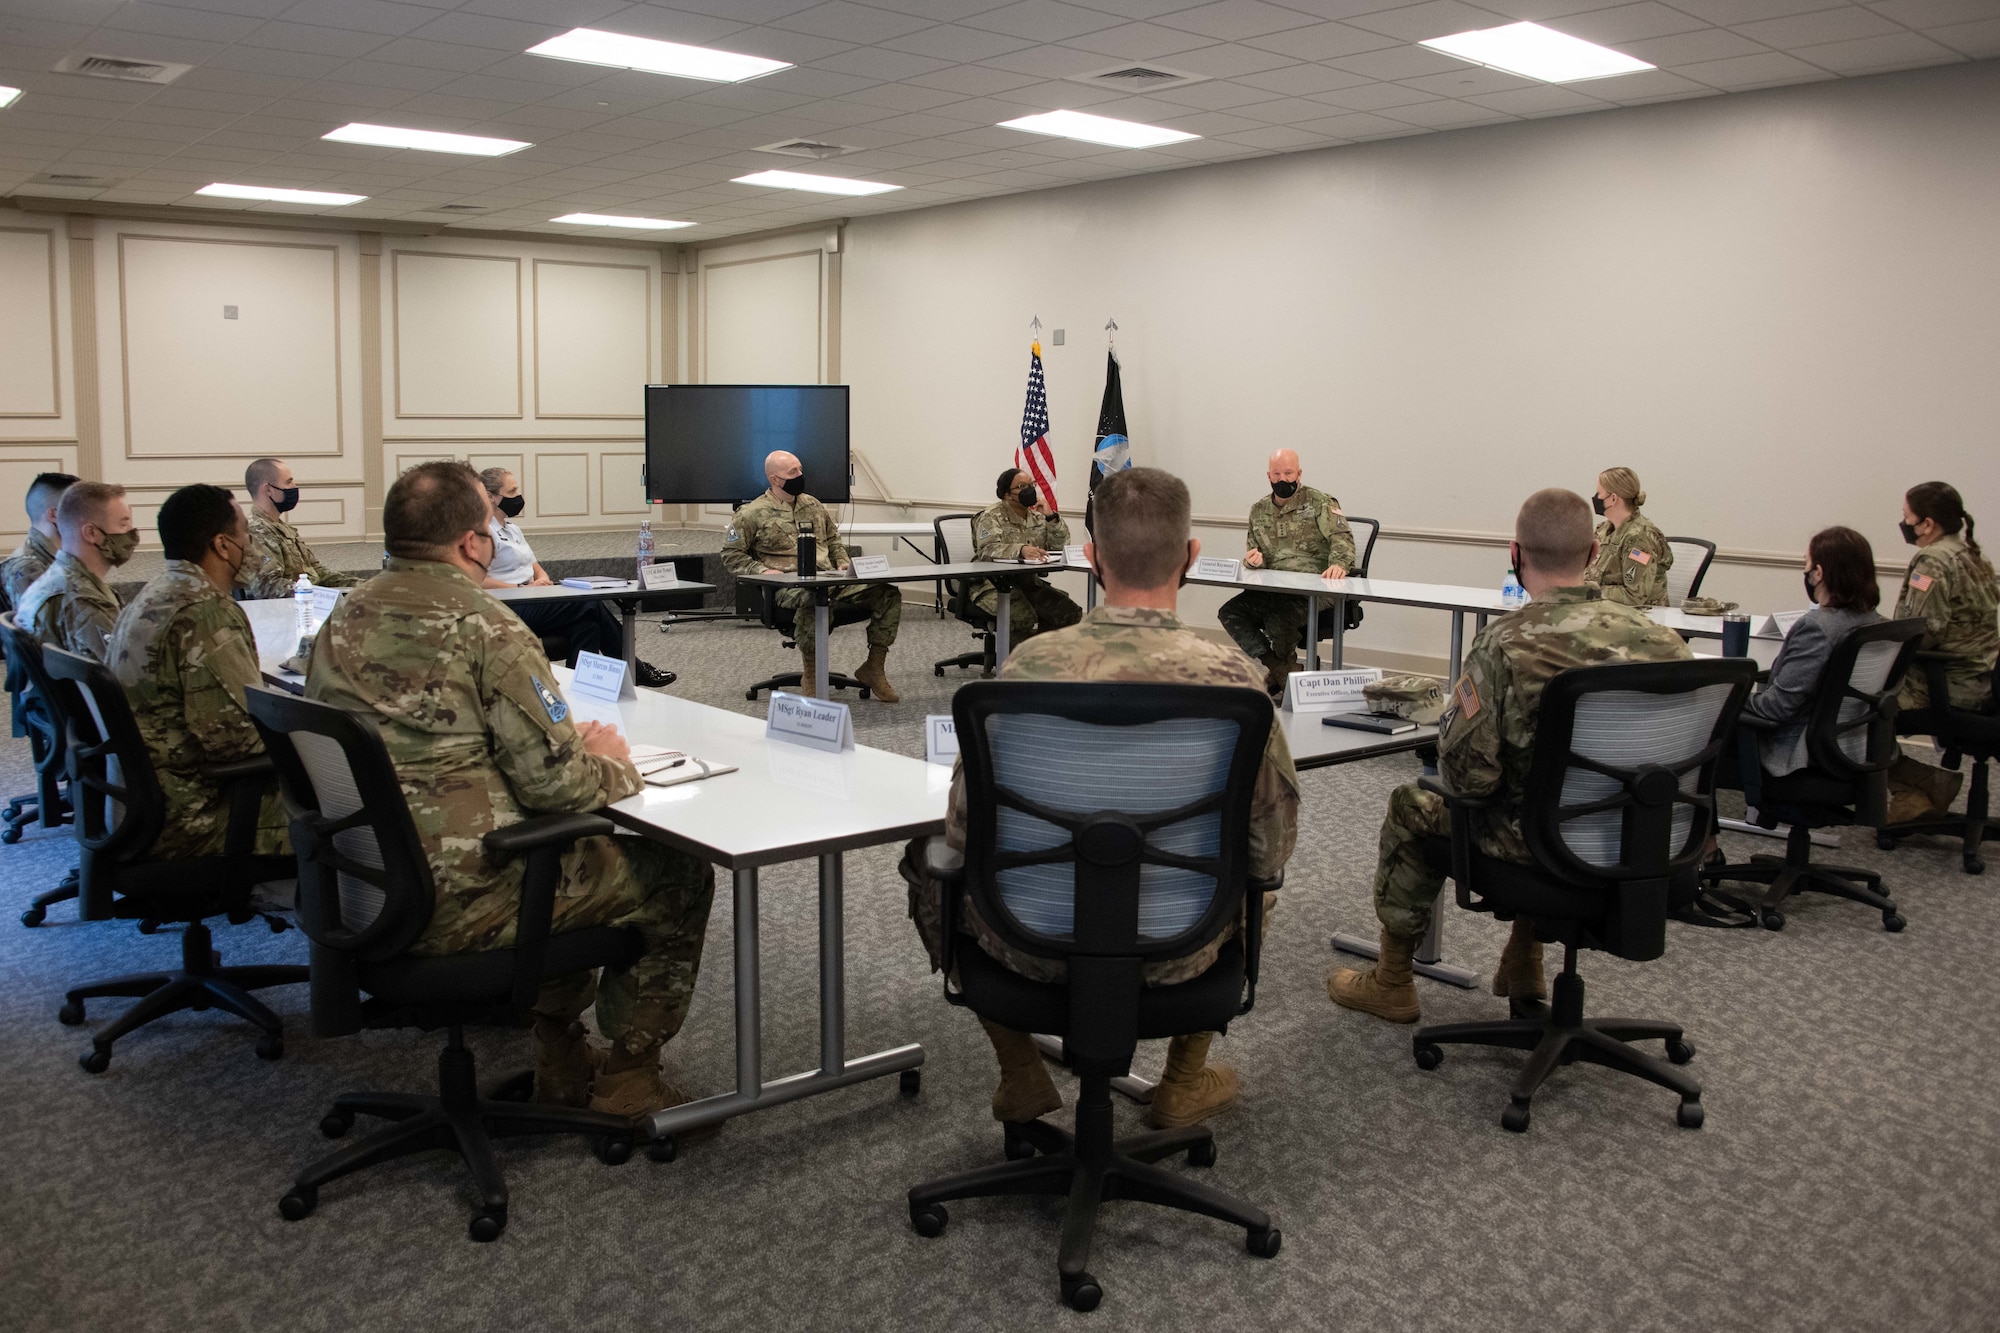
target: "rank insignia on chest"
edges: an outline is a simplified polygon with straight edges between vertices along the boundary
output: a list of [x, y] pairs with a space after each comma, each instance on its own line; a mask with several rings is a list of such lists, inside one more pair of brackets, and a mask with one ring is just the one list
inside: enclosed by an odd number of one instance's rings
[[1918, 574], [1911, 577], [1909, 581], [1912, 590], [1921, 593], [1927, 593], [1933, 585], [1934, 579], [1928, 574]]
[[569, 712], [569, 706], [556, 695], [554, 691], [538, 677], [531, 676], [531, 681], [536, 694], [547, 714], [552, 722], [559, 723], [565, 719]]
[[1649, 552], [1635, 549], [1629, 553], [1629, 559], [1642, 565], [1646, 565], [1650, 564], [1652, 558]]

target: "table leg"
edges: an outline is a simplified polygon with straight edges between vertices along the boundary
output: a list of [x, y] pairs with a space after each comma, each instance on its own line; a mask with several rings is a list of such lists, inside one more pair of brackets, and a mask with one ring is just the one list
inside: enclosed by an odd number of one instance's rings
[[758, 874], [756, 868], [738, 869], [734, 875], [734, 935], [735, 951], [733, 975], [736, 1039], [736, 1095], [754, 1100], [761, 1092], [761, 1006]]
[[1453, 685], [1457, 680], [1461, 669], [1462, 661], [1464, 618], [1463, 612], [1453, 611], [1451, 617], [1451, 638], [1448, 685]]
[[1011, 592], [1005, 581], [998, 581], [998, 595], [995, 631], [995, 663], [996, 673], [1000, 665], [1004, 663], [1010, 651], [1011, 605]]
[[636, 650], [636, 623], [639, 604], [637, 600], [620, 602], [623, 636], [624, 657], [628, 664], [636, 672], [637, 657]]
[[[1412, 966], [1415, 973], [1467, 989], [1477, 988], [1480, 979], [1477, 973], [1442, 960], [1443, 922], [1452, 900], [1448, 886], [1441, 890], [1434, 905], [1430, 928], [1415, 951]], [[1331, 937], [1331, 947], [1337, 951], [1370, 959], [1379, 959], [1379, 945], [1377, 941], [1343, 933], [1337, 933]]]
[[1309, 594], [1306, 599], [1308, 612], [1305, 628], [1306, 648], [1306, 671], [1319, 671], [1318, 596]]
[[837, 852], [820, 854], [820, 928], [819, 951], [820, 989], [820, 1073], [837, 1072], [844, 1068], [844, 891], [842, 856]]
[[1330, 665], [1332, 669], [1341, 669], [1344, 665], [1345, 597], [1334, 596], [1332, 608], [1334, 616], [1331, 640], [1332, 644]]
[[815, 681], [816, 697], [823, 700], [830, 699], [830, 613], [827, 595], [824, 590], [816, 590], [814, 610], [814, 630], [816, 650], [816, 677]]

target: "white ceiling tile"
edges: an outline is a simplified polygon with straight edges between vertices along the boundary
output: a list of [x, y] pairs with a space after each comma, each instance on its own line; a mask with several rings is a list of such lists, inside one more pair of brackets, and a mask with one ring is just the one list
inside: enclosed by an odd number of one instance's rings
[[563, 30], [581, 26], [598, 27], [609, 16], [626, 8], [625, 0], [463, 0], [459, 7], [463, 13], [513, 19], [526, 22], [554, 24]]
[[1299, 124], [1293, 128], [1307, 132], [1348, 139], [1358, 140], [1407, 132], [1412, 126], [1408, 123], [1369, 113], [1353, 113]]
[[1058, 0], [1019, 0], [1014, 3], [969, 18], [966, 22], [970, 26], [1039, 42], [1057, 42], [1119, 25], [1118, 19], [1108, 14], [1063, 3]]
[[1833, 7], [1841, 0], [1673, 0], [1673, 7], [1718, 25], [1729, 26], [1770, 18], [1781, 17]]
[[806, 66], [796, 66], [761, 77], [756, 81], [758, 86], [775, 89], [787, 93], [820, 99], [844, 97], [878, 86], [880, 81], [850, 74]]
[[1548, 85], [1492, 69], [1468, 65], [1449, 73], [1423, 76], [1399, 81], [1406, 86], [1445, 97], [1467, 97]]
[[271, 22], [262, 25], [242, 41], [242, 45], [314, 53], [351, 59], [362, 57], [392, 40], [381, 34], [286, 22]]
[[1539, 86], [1491, 94], [1468, 95], [1464, 100], [1489, 109], [1519, 116], [1539, 115], [1558, 112], [1571, 112], [1604, 108], [1606, 104], [1603, 100], [1585, 95], [1570, 88], [1544, 84]]
[[1309, 148], [1330, 146], [1352, 141], [1306, 131], [1290, 126], [1273, 126], [1237, 132], [1227, 135], [1227, 142], [1277, 151], [1292, 151]]
[[1975, 58], [2000, 57], [2000, 19], [1954, 25], [1927, 30], [1927, 36], [1957, 52]]
[[[1309, 99], [1308, 104], [1318, 106], [1331, 106], [1354, 111], [1379, 111], [1394, 107], [1412, 105], [1439, 99], [1437, 94], [1395, 83], [1376, 83], [1318, 94]], [[1320, 116], [1328, 114], [1322, 110]]]
[[878, 135], [893, 136], [910, 139], [954, 134], [983, 127], [980, 121], [955, 119], [946, 114], [925, 112], [908, 114], [870, 122], [869, 129]]
[[1182, 29], [1220, 40], [1237, 41], [1306, 26], [1312, 22], [1311, 16], [1259, 0], [1216, 0], [1216, 2], [1162, 16], [1160, 22], [1166, 26]]
[[856, 47], [849, 50], [813, 60], [815, 67], [886, 81], [901, 81], [949, 67], [949, 62], [876, 47]]
[[1412, 42], [1468, 31], [1499, 26], [1500, 20], [1490, 11], [1478, 9], [1454, 0], [1427, 0], [1426, 3], [1409, 4], [1375, 13], [1358, 15], [1348, 20], [1353, 26]]
[[1295, 29], [1267, 37], [1250, 39], [1247, 45], [1306, 61], [1323, 61], [1333, 58], [1404, 45], [1402, 40], [1339, 23], [1325, 23], [1310, 27]]
[[1856, 74], [1937, 63], [1956, 59], [1958, 54], [1918, 34], [1905, 32], [1900, 34], [1797, 48], [1797, 55], [1812, 64], [1844, 74]]
[[992, 95], [1010, 92], [1026, 85], [1042, 82], [1029, 76], [1008, 71], [991, 69], [981, 66], [960, 66], [917, 76], [905, 81], [916, 86], [950, 90], [965, 94]]
[[1595, 43], [1626, 49], [1626, 44], [1634, 41], [1701, 30], [1708, 26], [1705, 22], [1652, 0], [1549, 20], [1546, 26]]
[[[688, 12], [689, 6], [681, 4], [670, 9], [636, 4], [589, 26], [633, 36], [697, 45], [717, 45], [733, 50], [743, 49], [734, 43], [749, 25], [761, 24], [767, 19], [754, 11], [728, 16]], [[808, 8], [813, 0], [800, 0], [793, 9]]]
[[1220, 43], [1177, 54], [1169, 63], [1177, 69], [1209, 77], [1230, 78], [1276, 69], [1295, 62], [1295, 57], [1258, 49], [1239, 43]]
[[1379, 79], [1405, 79], [1478, 67], [1419, 46], [1409, 45], [1333, 59], [1327, 62], [1337, 68]]
[[258, 27], [259, 18], [155, 3], [132, 3], [125, 6], [107, 21], [110, 26], [127, 31], [226, 42], [240, 40]]
[[1452, 99], [1442, 100], [1400, 107], [1383, 114], [1407, 124], [1433, 129], [1448, 129], [1496, 123], [1517, 118], [1508, 113]]
[[1276, 95], [1266, 90], [1227, 81], [1207, 81], [1173, 89], [1162, 90], [1154, 95], [1163, 101], [1206, 110], [1226, 110], [1277, 100]]
[[1584, 12], [1606, 8], [1604, 0], [1480, 0], [1480, 7], [1492, 11], [1506, 19], [1542, 22]]
[[1142, 60], [1163, 57], [1213, 44], [1213, 39], [1197, 34], [1177, 30], [1150, 23], [1131, 23], [1070, 39], [1064, 45], [1117, 58]]
[[830, 0], [824, 3], [777, 20], [769, 26], [860, 44], [875, 43], [914, 32], [931, 25], [928, 20], [885, 10], [851, 3], [846, 0]]
[[1226, 112], [1192, 112], [1182, 107], [1178, 114], [1160, 118], [1155, 122], [1187, 132], [1208, 136], [1263, 127], [1264, 123]]
[[408, 32], [437, 16], [436, 8], [415, 4], [395, 3], [391, 0], [340, 0], [337, 4], [324, 0], [302, 0], [280, 16], [291, 21], [396, 36]]
[[342, 58], [309, 53], [268, 49], [237, 45], [225, 49], [204, 64], [206, 69], [231, 69], [244, 72], [307, 79], [323, 78], [335, 71], [345, 62]]
[[941, 24], [879, 43], [887, 48], [940, 59], [968, 63], [1023, 49], [1034, 44], [1024, 39], [953, 24]]
[[1625, 43], [1619, 48], [1627, 54], [1661, 67], [1676, 67], [1692, 63], [1712, 61], [1763, 53], [1766, 49], [1762, 45], [1723, 28], [1706, 28], [1692, 32]]
[[1829, 77], [1826, 71], [1784, 53], [1768, 52], [1675, 67], [1676, 73], [1715, 88], [1735, 90], [1805, 81]]
[[875, 84], [847, 95], [842, 100], [846, 102], [855, 102], [897, 111], [920, 111], [927, 110], [961, 99], [957, 92], [898, 82]]
[[[1324, 118], [1330, 114], [1329, 107], [1334, 104], [1323, 99], [1329, 94], [1311, 100], [1300, 98], [1284, 98], [1243, 108], [1239, 112], [1247, 118], [1266, 123], [1292, 125]], [[1393, 89], [1419, 99], [1426, 95], [1401, 89], [1399, 85], [1367, 83], [1361, 85], [1356, 91], [1368, 88]]]
[[1848, 6], [1789, 17], [1736, 25], [1734, 30], [1740, 34], [1771, 47], [1788, 50], [1809, 46], [1899, 34], [1905, 31], [1898, 24], [1858, 6]]
[[1238, 81], [1290, 96], [1302, 96], [1357, 86], [1371, 82], [1369, 77], [1316, 64], [1295, 64], [1274, 70], [1244, 75]]
[[939, 22], [954, 22], [968, 16], [996, 8], [1001, 0], [866, 0], [872, 6]]
[[550, 23], [528, 23], [506, 18], [453, 11], [442, 15], [410, 34], [423, 40], [459, 44], [517, 53], [563, 32], [572, 26], [558, 21]]
[[1703, 94], [1711, 91], [1705, 86], [1665, 70], [1655, 69], [1607, 79], [1591, 81], [1590, 94], [1620, 104], [1633, 104], [1669, 98]]
[[486, 47], [473, 47], [409, 37], [404, 37], [389, 42], [371, 52], [366, 62], [390, 63], [428, 70], [445, 70], [459, 72], [472, 72], [486, 68], [513, 54]]
[[1993, 0], [1868, 0], [1870, 7], [1883, 16], [1910, 27], [1925, 29], [1968, 22], [2000, 20], [2000, 4]]

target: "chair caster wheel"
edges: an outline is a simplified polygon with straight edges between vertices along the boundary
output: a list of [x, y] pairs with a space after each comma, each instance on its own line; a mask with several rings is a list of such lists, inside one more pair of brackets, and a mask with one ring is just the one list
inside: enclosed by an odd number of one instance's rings
[[1883, 913], [1883, 926], [1886, 932], [1899, 933], [1905, 929], [1907, 921], [1899, 912], [1892, 911]]
[[23, 927], [32, 928], [42, 925], [46, 918], [46, 910], [39, 906], [32, 906], [23, 912], [20, 919]]
[[747, 691], [745, 696], [746, 700], [754, 703], [757, 698], [757, 693], [754, 689], [750, 691]]
[[1666, 1043], [1666, 1055], [1671, 1064], [1683, 1065], [1691, 1061], [1696, 1053], [1696, 1048], [1690, 1043], [1684, 1040], [1673, 1040]]
[[108, 1049], [94, 1048], [79, 1058], [80, 1067], [87, 1073], [99, 1074], [107, 1070], [110, 1063], [110, 1053]]
[[913, 1229], [921, 1236], [927, 1238], [935, 1238], [944, 1234], [949, 1218], [947, 1209], [941, 1205], [913, 1206], [910, 1213]]
[[10, 846], [21, 841], [22, 833], [18, 827], [10, 827], [0, 834], [0, 842]]
[[344, 1136], [351, 1130], [355, 1118], [352, 1112], [337, 1108], [323, 1117], [319, 1125], [320, 1131], [325, 1138], [336, 1140]]
[[1513, 1102], [1503, 1113], [1501, 1120], [1502, 1127], [1513, 1133], [1525, 1133], [1529, 1127], [1530, 1119], [1530, 1106], [1522, 1102]]
[[265, 1060], [277, 1060], [283, 1056], [285, 1048], [282, 1034], [268, 1033], [258, 1039], [254, 1049], [257, 1056]]
[[1417, 1044], [1414, 1051], [1416, 1063], [1421, 1070], [1435, 1070], [1441, 1065], [1443, 1058], [1443, 1051], [1438, 1045], [1431, 1043]]
[[289, 923], [278, 917], [271, 916], [266, 918], [270, 933], [275, 934], [282, 933], [291, 928]]
[[899, 1090], [902, 1096], [913, 1098], [920, 1094], [922, 1081], [921, 1069], [910, 1069], [902, 1071], [899, 1077]]
[[939, 678], [943, 677], [945, 673], [943, 666], [934, 666], [934, 675]]
[[594, 1146], [595, 1154], [600, 1162], [608, 1166], [622, 1165], [629, 1160], [633, 1146], [629, 1136], [603, 1136], [596, 1140]]
[[1677, 1123], [1680, 1127], [1688, 1129], [1699, 1129], [1705, 1121], [1705, 1110], [1698, 1101], [1686, 1101], [1678, 1107], [1676, 1115]]
[[1032, 1142], [1020, 1134], [1010, 1125], [1005, 1127], [1003, 1150], [1005, 1158], [1010, 1161], [1024, 1160], [1036, 1155], [1036, 1149]]
[[1984, 873], [1985, 866], [1982, 858], [1975, 856], [1963, 857], [1962, 866], [1964, 873], [1971, 875], [1980, 875]]
[[316, 1207], [317, 1195], [316, 1187], [308, 1186], [296, 1187], [279, 1201], [279, 1212], [285, 1220], [295, 1222], [309, 1217]]
[[1212, 1167], [1218, 1158], [1218, 1150], [1212, 1139], [1203, 1143], [1199, 1143], [1189, 1148], [1186, 1155], [1186, 1160], [1189, 1166], [1201, 1168]]
[[504, 1207], [484, 1210], [474, 1215], [468, 1227], [468, 1237], [476, 1243], [489, 1243], [498, 1239], [504, 1231], [507, 1223], [507, 1213]]
[[67, 1026], [76, 1026], [84, 1024], [86, 1016], [82, 1001], [68, 1000], [60, 1007], [57, 1015], [59, 1022]]
[[1900, 845], [1900, 839], [1890, 835], [1878, 833], [1876, 837], [1876, 844], [1879, 850], [1893, 851]]
[[1257, 1257], [1267, 1259], [1276, 1257], [1280, 1250], [1282, 1241], [1282, 1234], [1279, 1228], [1271, 1227], [1261, 1230], [1250, 1230], [1246, 1232], [1246, 1251]]
[[162, 923], [155, 919], [141, 919], [137, 927], [139, 933], [146, 935], [157, 933]]
[[646, 1146], [646, 1151], [649, 1158], [655, 1162], [668, 1163], [674, 1161], [677, 1155], [677, 1142], [671, 1134], [650, 1141]]
[[1782, 912], [1775, 909], [1766, 908], [1761, 911], [1760, 920], [1763, 927], [1770, 931], [1781, 931], [1786, 923], [1786, 919]]
[[1062, 1296], [1067, 1305], [1080, 1312], [1093, 1311], [1101, 1302], [1103, 1295], [1102, 1288], [1088, 1272], [1078, 1274], [1074, 1279], [1066, 1277], [1061, 1280]]

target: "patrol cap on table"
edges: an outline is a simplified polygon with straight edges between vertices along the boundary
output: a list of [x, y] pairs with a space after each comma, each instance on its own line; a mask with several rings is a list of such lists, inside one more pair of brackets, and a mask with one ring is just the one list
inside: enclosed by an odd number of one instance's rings
[[1387, 675], [1364, 686], [1363, 695], [1371, 712], [1392, 714], [1423, 724], [1435, 724], [1442, 715], [1445, 703], [1442, 684], [1433, 677], [1411, 674]]
[[1739, 604], [1732, 601], [1728, 602], [1706, 597], [1688, 597], [1682, 604], [1681, 610], [1687, 614], [1701, 616], [1721, 616], [1737, 609]]

